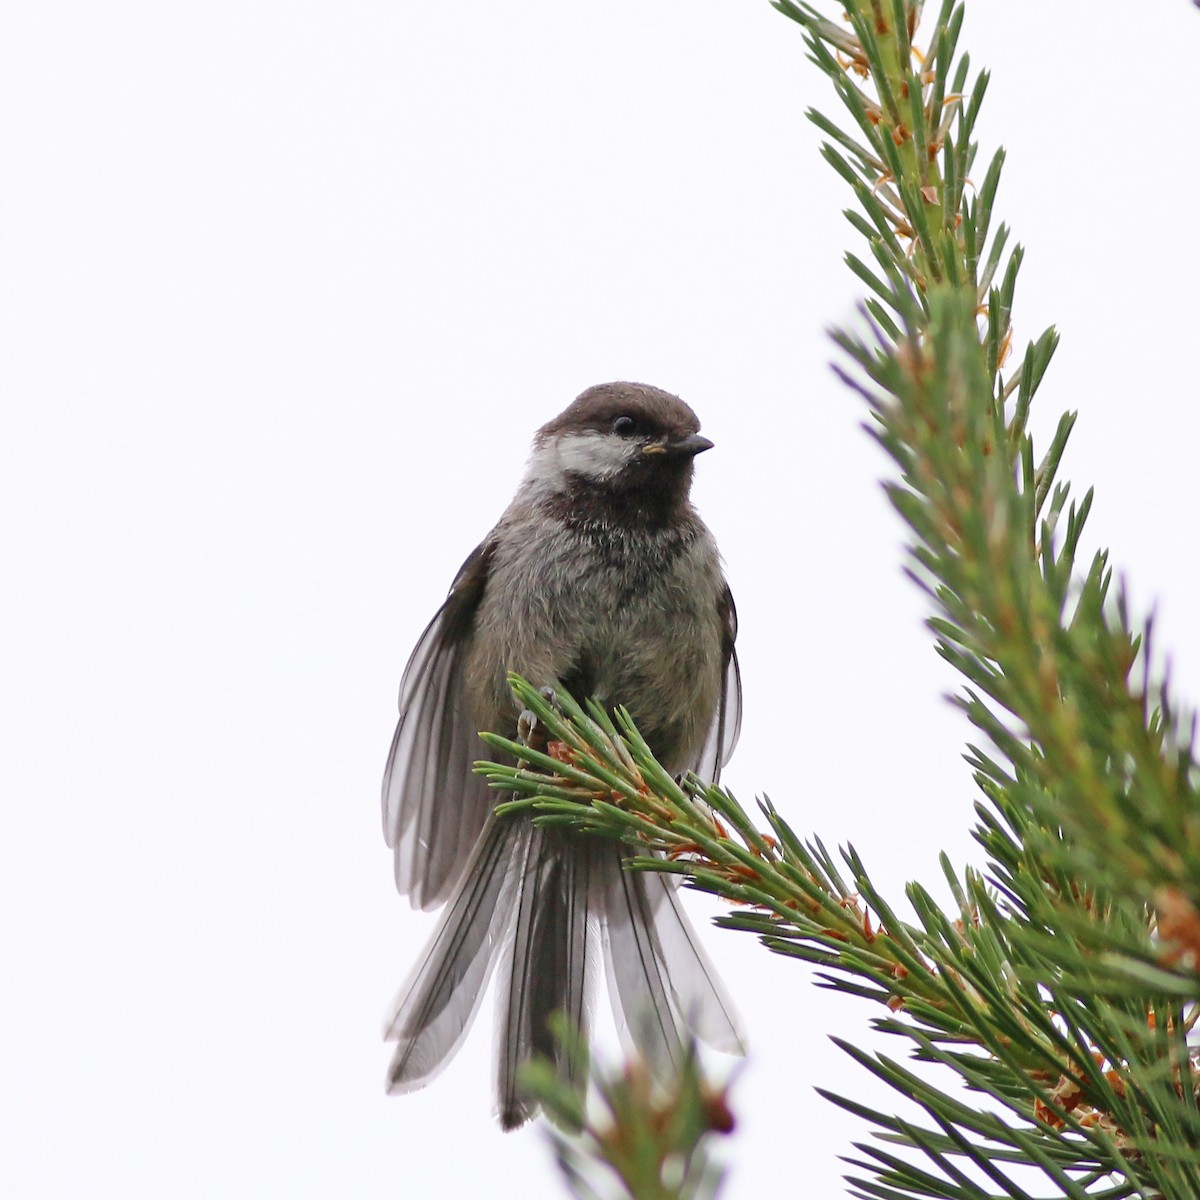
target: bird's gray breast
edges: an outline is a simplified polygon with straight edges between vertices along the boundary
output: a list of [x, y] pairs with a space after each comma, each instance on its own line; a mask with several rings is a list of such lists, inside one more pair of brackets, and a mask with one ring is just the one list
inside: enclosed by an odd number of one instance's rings
[[511, 730], [517, 714], [504, 678], [513, 669], [540, 686], [564, 686], [580, 699], [590, 695], [608, 707], [627, 706], [658, 757], [674, 770], [687, 765], [700, 748], [717, 705], [723, 669], [721, 624], [717, 609], [723, 586], [715, 544], [698, 517], [660, 529], [589, 527], [531, 512], [520, 519], [502, 523], [495, 532], [496, 547], [466, 663], [468, 691], [480, 728]]

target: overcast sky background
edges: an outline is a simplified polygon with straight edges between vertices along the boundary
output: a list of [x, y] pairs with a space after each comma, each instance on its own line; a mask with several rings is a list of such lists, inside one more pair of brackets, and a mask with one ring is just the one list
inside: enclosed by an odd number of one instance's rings
[[[377, 792], [404, 660], [460, 564], [509, 499], [533, 430], [592, 382], [628, 377], [679, 392], [718, 447], [699, 462], [696, 496], [723, 549], [740, 612], [746, 723], [727, 781], [744, 800], [768, 792], [798, 831], [854, 844], [894, 897], [909, 876], [937, 886], [937, 851], [975, 862], [965, 725], [942, 698], [956, 683], [932, 651], [921, 599], [901, 575], [901, 532], [876, 483], [887, 465], [859, 428], [863, 409], [832, 377], [826, 327], [851, 315], [859, 290], [845, 267], [847, 191], [820, 159], [806, 106], [836, 113], [827, 83], [806, 61], [800, 30], [761, 2], [616, 0], [604, 5], [219, 2], [8, 5], [0, 38], [0, 547], [4, 576], [0, 646], [0, 1192], [9, 1197], [560, 1196], [540, 1131], [501, 1135], [491, 1117], [490, 1018], [484, 1015], [453, 1065], [423, 1093], [385, 1098], [381, 1016], [433, 924], [394, 893]], [[1196, 508], [1196, 79], [1200, 14], [1183, 0], [1143, 6], [1138, 27], [1123, 3], [971, 3], [963, 43], [995, 73], [980, 126], [983, 165], [1001, 139], [1010, 154], [996, 209], [1028, 249], [1015, 315], [1019, 345], [1054, 321], [1064, 341], [1039, 400], [1040, 445], [1063, 407], [1081, 410], [1065, 474], [1098, 490], [1090, 531], [1129, 575], [1138, 608], [1160, 601], [1160, 633], [1184, 696], [1200, 698]], [[704, 938], [740, 1004], [755, 1050], [738, 1084], [729, 1197], [841, 1194], [839, 1155], [866, 1129], [817, 1097], [814, 1084], [893, 1103], [828, 1043], [829, 1032], [862, 1041], [870, 1007], [813, 989], [804, 966], [768, 956], [748, 937], [707, 929]], [[697, 922], [719, 910], [689, 896]]]

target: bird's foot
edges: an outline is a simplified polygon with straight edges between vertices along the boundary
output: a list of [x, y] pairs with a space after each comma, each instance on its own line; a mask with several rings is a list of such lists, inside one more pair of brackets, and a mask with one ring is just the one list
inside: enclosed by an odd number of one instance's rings
[[517, 741], [524, 746], [536, 751], [544, 752], [547, 740], [545, 732], [536, 714], [531, 709], [525, 709], [520, 713], [517, 723]]
[[[522, 745], [539, 752], [546, 753], [548, 744], [547, 733], [537, 715], [531, 709], [525, 709], [519, 715], [517, 725], [517, 739]], [[555, 690], [547, 685], [539, 690], [540, 694], [556, 711], [560, 711]]]

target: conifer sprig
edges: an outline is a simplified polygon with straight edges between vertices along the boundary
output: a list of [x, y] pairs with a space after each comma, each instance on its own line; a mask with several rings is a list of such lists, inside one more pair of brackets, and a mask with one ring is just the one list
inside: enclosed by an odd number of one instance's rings
[[[1182, 977], [1160, 969], [1159, 987], [1170, 984], [1148, 1004], [1145, 985], [1130, 992], [1127, 971], [1109, 969], [1110, 997], [1091, 996], [1056, 979], [1057, 966], [1083, 973], [1097, 947], [1144, 947], [1147, 926], [1140, 916], [1114, 932], [1111, 905], [1104, 922], [1096, 920], [1093, 897], [1084, 898], [1074, 954], [1055, 944], [1051, 927], [1024, 919], [973, 870], [959, 877], [943, 859], [943, 870], [957, 902], [957, 912], [945, 913], [919, 884], [907, 889], [916, 922], [904, 921], [872, 884], [865, 866], [851, 847], [836, 859], [816, 840], [803, 842], [767, 800], [759, 804], [769, 832], [761, 831], [731, 793], [689, 776], [677, 781], [657, 763], [626, 712], [611, 717], [592, 703], [585, 710], [561, 690], [552, 703], [529, 683], [513, 676], [514, 695], [540, 722], [550, 741], [544, 753], [489, 734], [490, 746], [523, 759], [519, 765], [479, 764], [495, 786], [524, 796], [499, 806], [501, 814], [532, 809], [537, 820], [622, 839], [644, 852], [630, 866], [681, 874], [688, 885], [720, 896], [737, 907], [717, 924], [756, 933], [770, 950], [816, 964], [820, 985], [875, 1001], [889, 1009], [875, 1027], [910, 1041], [916, 1058], [949, 1067], [970, 1086], [1006, 1106], [1010, 1116], [978, 1111], [887, 1056], [871, 1056], [848, 1043], [839, 1043], [858, 1061], [927, 1108], [939, 1123], [928, 1130], [825, 1092], [849, 1109], [872, 1118], [888, 1138], [921, 1148], [942, 1164], [964, 1154], [975, 1162], [1059, 1163], [1061, 1170], [1110, 1172], [1140, 1148], [1132, 1129], [1144, 1125], [1143, 1110], [1195, 1084], [1177, 999]], [[1174, 1154], [1200, 1135], [1200, 1123], [1188, 1118], [1160, 1149]], [[859, 1147], [889, 1179], [898, 1178], [891, 1153]], [[1029, 874], [1030, 893], [1041, 897], [1046, 879]], [[860, 1195], [883, 1195], [860, 1178]], [[1156, 1027], [1155, 1013], [1165, 1014], [1167, 1037]], [[982, 1197], [992, 1193], [969, 1190], [947, 1194]], [[1008, 833], [1009, 861], [1018, 844]], [[918, 1188], [907, 1195], [942, 1195]]]
[[[574, 1084], [563, 1079], [549, 1062], [536, 1060], [523, 1068], [522, 1086], [539, 1097], [552, 1124], [551, 1137], [559, 1166], [572, 1194], [582, 1200], [617, 1195], [633, 1200], [709, 1200], [717, 1194], [724, 1172], [709, 1152], [714, 1137], [727, 1134], [735, 1127], [724, 1087], [713, 1084], [705, 1075], [694, 1045], [682, 1046], [677, 1068], [670, 1079], [657, 1078], [643, 1061], [634, 1059], [620, 1069], [592, 1072], [597, 1102], [589, 1115]], [[554, 1028], [555, 1037], [571, 1042], [571, 1057], [587, 1061], [587, 1042], [560, 1017]]]
[[856, 204], [845, 215], [867, 247], [846, 262], [867, 290], [860, 327], [835, 331], [843, 379], [867, 401], [870, 431], [897, 465], [887, 493], [912, 532], [907, 571], [929, 597], [936, 648], [965, 678], [956, 701], [981, 736], [968, 754], [979, 789], [976, 834], [988, 857], [984, 870], [943, 871], [956, 902], [945, 912], [919, 883], [907, 888], [907, 915], [877, 890], [852, 847], [832, 857], [817, 838], [801, 840], [767, 802], [761, 829], [729, 793], [693, 779], [675, 780], [656, 763], [625, 712], [613, 716], [560, 695], [558, 709], [520, 679], [513, 690], [551, 734], [547, 754], [489, 738], [522, 760], [520, 767], [486, 766], [494, 784], [523, 797], [501, 807], [533, 807], [537, 818], [623, 839], [645, 851], [630, 866], [675, 873], [736, 906], [717, 923], [756, 933], [770, 949], [815, 964], [819, 983], [882, 1005], [875, 1027], [905, 1043], [916, 1067], [844, 1042], [845, 1051], [923, 1110], [915, 1119], [829, 1096], [873, 1124], [878, 1140], [859, 1145], [850, 1182], [855, 1196], [899, 1197], [1150, 1196], [1178, 1200], [1200, 1196], [1200, 1103], [1196, 1056], [1188, 1041], [1200, 994], [1200, 783], [1193, 753], [1194, 730], [1157, 677], [1148, 624], [1137, 626], [1103, 552], [1078, 562], [1092, 493], [1075, 502], [1058, 473], [1076, 414], [1063, 413], [1040, 459], [1028, 428], [1031, 408], [1058, 341], [1048, 329], [1014, 357], [1013, 306], [1022, 253], [992, 216], [1004, 157], [999, 151], [976, 181], [973, 130], [988, 81], [957, 48], [964, 5], [945, 0], [929, 29], [913, 0], [849, 0], [839, 23], [808, 4], [777, 0], [776, 7], [803, 28], [810, 59], [829, 77], [849, 121], [808, 114], [826, 138], [821, 153], [851, 188]]

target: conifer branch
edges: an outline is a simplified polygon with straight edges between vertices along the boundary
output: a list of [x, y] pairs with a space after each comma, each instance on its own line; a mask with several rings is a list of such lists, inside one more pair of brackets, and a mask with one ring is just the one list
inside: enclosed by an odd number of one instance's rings
[[735, 906], [717, 924], [756, 933], [770, 950], [815, 964], [819, 984], [878, 1002], [877, 1028], [905, 1043], [920, 1069], [843, 1042], [846, 1053], [922, 1108], [921, 1123], [830, 1095], [874, 1126], [878, 1141], [858, 1145], [850, 1187], [858, 1197], [1028, 1196], [1013, 1169], [1036, 1169], [1044, 1196], [1151, 1196], [1179, 1200], [1200, 1195], [1200, 1087], [1189, 1035], [1200, 998], [1200, 780], [1194, 758], [1194, 719], [1182, 716], [1155, 671], [1150, 624], [1136, 625], [1103, 551], [1083, 567], [1077, 560], [1092, 493], [1075, 502], [1058, 473], [1076, 414], [1064, 413], [1040, 459], [1028, 428], [1029, 413], [1058, 341], [1051, 328], [1014, 355], [1013, 306], [1022, 253], [992, 216], [1004, 155], [999, 151], [975, 184], [973, 129], [988, 82], [957, 49], [964, 5], [946, 0], [928, 30], [914, 0], [850, 0], [840, 24], [808, 4], [777, 0], [776, 7], [802, 27], [810, 58], [830, 79], [851, 126], [809, 113], [826, 138], [822, 153], [855, 195], [847, 220], [867, 246], [846, 263], [867, 289], [861, 327], [833, 332], [844, 357], [838, 373], [868, 403], [869, 429], [897, 466], [887, 494], [909, 527], [908, 574], [929, 596], [936, 649], [965, 679], [956, 702], [981, 736], [968, 754], [979, 789], [976, 835], [988, 857], [985, 871], [943, 869], [956, 904], [945, 912], [919, 883], [907, 888], [909, 918], [877, 890], [852, 847], [832, 856], [817, 838], [802, 840], [766, 801], [759, 826], [728, 791], [663, 771], [624, 711], [613, 715], [560, 694], [556, 709], [523, 680], [512, 681], [519, 704], [534, 711], [552, 738], [545, 754], [489, 736], [489, 742], [521, 758], [518, 768], [481, 765], [496, 786], [520, 796], [500, 809], [533, 807], [537, 819], [623, 839], [642, 850], [632, 868], [674, 872]]

